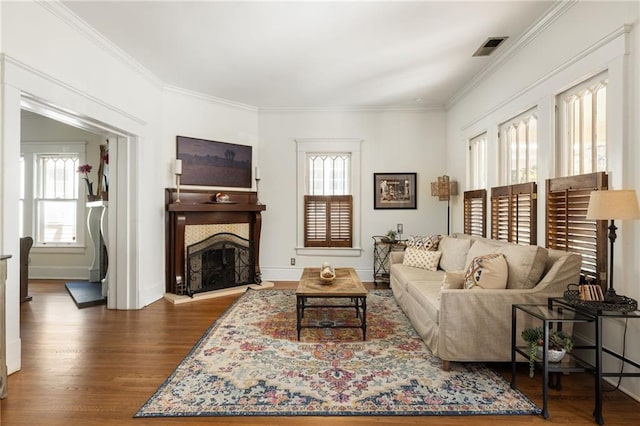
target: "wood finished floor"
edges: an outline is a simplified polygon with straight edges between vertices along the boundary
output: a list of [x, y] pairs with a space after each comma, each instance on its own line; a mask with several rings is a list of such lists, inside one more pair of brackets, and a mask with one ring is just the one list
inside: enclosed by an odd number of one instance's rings
[[[78, 310], [64, 288], [64, 281], [36, 281], [29, 284], [33, 301], [21, 304], [22, 370], [9, 377], [9, 397], [1, 402], [1, 425], [138, 425], [229, 424], [258, 425], [354, 425], [387, 424], [473, 425], [592, 424], [591, 413], [593, 409], [593, 377], [584, 373], [563, 377], [563, 391], [550, 391], [550, 419], [546, 421], [538, 416], [386, 417], [230, 417], [132, 419], [133, 414], [164, 381], [216, 318], [239, 296], [230, 296], [174, 306], [162, 299], [139, 311], [111, 311], [100, 305]], [[605, 393], [604, 413], [606, 425], [638, 424], [640, 404], [618, 391]], [[527, 378], [527, 364], [521, 364], [518, 373], [518, 384], [521, 391], [541, 406], [541, 374], [532, 379]], [[506, 364], [493, 364], [506, 378], [510, 379], [510, 367]], [[275, 288], [295, 288], [295, 283], [277, 283]]]

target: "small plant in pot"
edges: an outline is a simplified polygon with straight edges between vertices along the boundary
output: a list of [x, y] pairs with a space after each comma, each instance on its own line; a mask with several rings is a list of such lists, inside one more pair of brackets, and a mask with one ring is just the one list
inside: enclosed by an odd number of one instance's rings
[[[565, 354], [573, 349], [574, 341], [570, 335], [563, 331], [549, 330], [548, 335], [549, 346], [547, 354], [549, 362], [558, 362], [563, 358]], [[536, 358], [542, 358], [542, 346], [544, 342], [544, 331], [542, 327], [524, 329], [521, 335], [523, 339], [527, 344], [529, 359], [529, 363], [530, 369], [529, 374], [530, 378], [534, 376]]]
[[386, 243], [394, 243], [398, 240], [396, 240], [397, 235], [396, 231], [392, 230], [389, 230], [383, 238], [382, 236], [382, 241]]

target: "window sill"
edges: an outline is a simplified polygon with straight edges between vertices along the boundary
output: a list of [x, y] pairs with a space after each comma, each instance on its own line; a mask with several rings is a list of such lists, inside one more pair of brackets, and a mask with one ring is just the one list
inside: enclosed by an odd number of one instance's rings
[[33, 246], [29, 253], [55, 254], [84, 254], [86, 251], [86, 247], [82, 246], [61, 246], [48, 245], [44, 246]]
[[351, 248], [322, 248], [296, 247], [296, 254], [300, 256], [316, 256], [339, 257], [360, 257], [363, 250], [359, 247]]

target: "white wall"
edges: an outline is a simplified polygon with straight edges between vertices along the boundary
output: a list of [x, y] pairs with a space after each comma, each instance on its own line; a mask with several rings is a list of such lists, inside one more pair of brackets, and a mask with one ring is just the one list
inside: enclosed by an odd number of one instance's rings
[[[489, 187], [500, 185], [497, 178], [497, 127], [499, 123], [537, 104], [539, 114], [538, 183], [538, 242], [544, 246], [544, 179], [555, 176], [554, 133], [555, 126], [554, 109], [555, 95], [588, 77], [607, 69], [609, 73], [608, 100], [609, 125], [608, 130], [608, 170], [611, 189], [634, 188], [640, 193], [640, 183], [636, 170], [640, 153], [637, 147], [640, 136], [640, 121], [638, 117], [640, 102], [639, 88], [640, 53], [639, 2], [578, 2], [499, 67], [487, 78], [455, 102], [447, 111], [448, 170], [455, 175], [465, 174], [466, 140], [484, 130], [488, 130], [489, 152]], [[615, 287], [620, 293], [640, 300], [640, 287], [636, 284], [640, 269], [637, 260], [640, 254], [640, 225], [636, 222], [617, 223], [621, 229], [616, 244]], [[627, 356], [640, 363], [640, 321], [629, 321], [627, 333]], [[605, 321], [605, 343], [621, 353], [622, 347], [623, 322], [616, 320]], [[623, 379], [622, 389], [640, 400], [640, 382], [636, 379]], [[455, 205], [453, 230], [462, 231], [462, 202]], [[619, 370], [619, 364], [605, 356], [606, 368], [611, 371]], [[578, 327], [579, 338], [592, 339], [589, 330]], [[625, 371], [634, 370], [626, 366]]]
[[[373, 270], [373, 235], [385, 235], [387, 230], [396, 228], [397, 223], [404, 223], [404, 236], [446, 232], [446, 203], [440, 203], [430, 195], [429, 183], [445, 172], [445, 119], [443, 110], [385, 111], [346, 111], [326, 110], [278, 111], [260, 111], [260, 165], [261, 171], [260, 200], [268, 206], [263, 216], [263, 230], [261, 252], [261, 267], [264, 280], [298, 280], [303, 267], [317, 266], [324, 261], [330, 261], [336, 266], [354, 266], [363, 280], [371, 281]], [[296, 251], [296, 222], [301, 216], [296, 210], [296, 147], [294, 139], [315, 138], [332, 139], [351, 138], [362, 139], [361, 190], [361, 256], [337, 258], [313, 256], [297, 256]], [[417, 210], [373, 210], [373, 173], [417, 172]], [[296, 266], [290, 266], [290, 258], [296, 258]]]
[[[88, 235], [86, 223], [86, 211], [80, 221], [80, 232], [84, 233], [85, 247], [80, 250], [65, 250], [32, 248], [30, 254], [29, 274], [30, 278], [48, 278], [79, 279], [84, 280], [89, 278], [89, 269], [94, 257], [94, 250]], [[103, 137], [59, 122], [36, 114], [22, 114], [21, 123], [21, 142], [86, 142], [86, 162], [92, 165], [93, 169], [89, 176], [90, 181], [94, 182], [94, 190], [97, 189], [97, 176], [100, 154], [100, 145], [106, 142]], [[27, 235], [33, 236], [29, 231], [29, 224], [27, 224]]]
[[[18, 191], [11, 181], [18, 173], [20, 134], [20, 101], [24, 93], [88, 119], [97, 126], [106, 126], [134, 137], [130, 144], [121, 147], [118, 167], [127, 181], [123, 180], [118, 202], [122, 208], [113, 220], [123, 232], [115, 243], [120, 248], [114, 257], [124, 257], [118, 276], [118, 285], [135, 286], [140, 278], [153, 283], [159, 295], [164, 287], [164, 273], [158, 270], [157, 262], [139, 263], [138, 251], [155, 253], [154, 259], [163, 258], [163, 234], [156, 231], [164, 225], [161, 217], [154, 218], [147, 212], [153, 207], [143, 199], [135, 197], [139, 187], [151, 188], [150, 193], [158, 192], [162, 185], [162, 179], [154, 179], [158, 162], [153, 160], [154, 150], [148, 148], [152, 141], [160, 139], [161, 88], [148, 76], [126, 64], [79, 23], [62, 17], [54, 4], [26, 2], [2, 2], [2, 97], [2, 177], [1, 200], [2, 234], [0, 240], [0, 252], [15, 254], [8, 266], [7, 315], [7, 360], [9, 372], [20, 368], [19, 301], [19, 287], [10, 283], [19, 283], [17, 212]], [[135, 294], [125, 302], [131, 308], [140, 307], [149, 296]], [[136, 223], [137, 216], [146, 218], [142, 223]], [[138, 163], [138, 157], [152, 160]], [[142, 242], [140, 246], [135, 245], [138, 239]]]

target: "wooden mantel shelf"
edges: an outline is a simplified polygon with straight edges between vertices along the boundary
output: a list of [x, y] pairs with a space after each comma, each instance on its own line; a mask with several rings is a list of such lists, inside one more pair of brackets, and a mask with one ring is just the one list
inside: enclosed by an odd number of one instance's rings
[[225, 212], [244, 211], [242, 212], [251, 211], [259, 212], [266, 210], [266, 206], [261, 204], [257, 204], [235, 203], [231, 204], [223, 203], [186, 203], [183, 202], [179, 203], [174, 203], [167, 205], [167, 210], [171, 212]]

